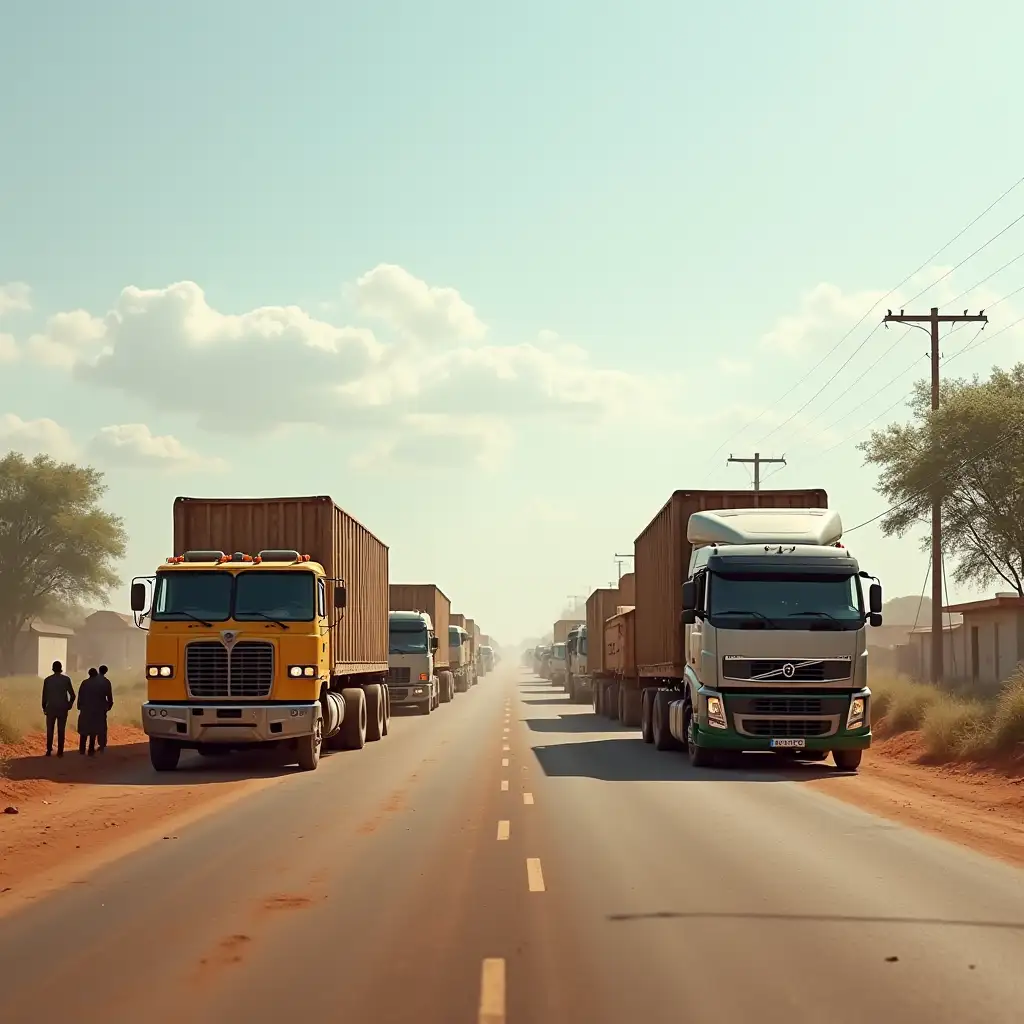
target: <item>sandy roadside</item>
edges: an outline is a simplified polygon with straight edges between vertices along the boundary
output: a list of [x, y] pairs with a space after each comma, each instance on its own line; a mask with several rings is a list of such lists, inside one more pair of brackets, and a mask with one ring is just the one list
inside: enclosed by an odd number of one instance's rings
[[1024, 866], [1024, 758], [994, 768], [967, 764], [927, 765], [918, 735], [911, 733], [877, 741], [867, 755], [857, 776], [839, 776], [814, 779], [806, 784], [876, 814], [934, 834], [1014, 864]]
[[260, 764], [247, 771], [236, 762], [223, 767], [193, 760], [171, 775], [157, 775], [150, 767], [145, 736], [138, 728], [120, 726], [111, 728], [107, 751], [93, 758], [83, 757], [70, 745], [63, 759], [44, 758], [44, 737], [32, 734], [19, 744], [0, 746], [0, 812], [12, 806], [18, 813], [0, 813], [0, 917], [63, 886], [83, 880], [92, 871], [152, 842], [173, 840], [182, 826], [283, 777], [288, 771]]

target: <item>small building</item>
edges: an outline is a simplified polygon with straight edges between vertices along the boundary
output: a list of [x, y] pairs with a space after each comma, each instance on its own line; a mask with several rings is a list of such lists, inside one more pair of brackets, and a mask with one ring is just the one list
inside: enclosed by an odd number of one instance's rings
[[92, 613], [86, 617], [84, 624], [77, 632], [71, 644], [71, 652], [75, 668], [83, 671], [88, 667], [106, 664], [113, 673], [133, 669], [143, 671], [145, 662], [145, 632], [136, 627], [132, 615], [103, 610]]
[[998, 593], [995, 597], [951, 606], [944, 610], [961, 614], [964, 622], [964, 639], [962, 645], [961, 663], [965, 669], [957, 674], [983, 688], [996, 688], [1011, 675], [1024, 660], [1024, 598], [1014, 593]]
[[[921, 681], [931, 681], [932, 647], [932, 631], [930, 626], [921, 626], [910, 631], [906, 644], [896, 646], [896, 661], [898, 671]], [[944, 680], [963, 679], [967, 677], [963, 621], [943, 625], [943, 676]]]
[[47, 624], [38, 620], [32, 620], [21, 629], [15, 653], [15, 675], [31, 675], [43, 678], [51, 674], [53, 661], [60, 661], [66, 668], [68, 657], [68, 643], [74, 631], [67, 627]]

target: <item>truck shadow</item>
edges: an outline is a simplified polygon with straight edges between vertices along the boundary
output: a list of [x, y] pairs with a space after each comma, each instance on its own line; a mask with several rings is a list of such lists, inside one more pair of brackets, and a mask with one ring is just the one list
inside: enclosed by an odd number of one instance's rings
[[610, 922], [627, 922], [651, 920], [734, 920], [748, 922], [766, 921], [771, 922], [795, 921], [800, 922], [830, 922], [860, 924], [889, 924], [935, 926], [955, 928], [998, 929], [1024, 932], [1024, 922], [886, 916], [770, 913], [756, 912], [696, 912], [658, 911], [656, 912], [608, 914], [604, 919]]
[[545, 774], [550, 777], [576, 777], [618, 782], [652, 781], [661, 782], [771, 782], [806, 781], [844, 774], [826, 763], [786, 763], [773, 754], [734, 755], [728, 768], [693, 769], [683, 752], [659, 752], [636, 736], [625, 735], [620, 739], [606, 739], [564, 743], [532, 747], [534, 755]]
[[[606, 719], [600, 718], [591, 712], [561, 715], [556, 718], [530, 718], [524, 719], [524, 724], [532, 731], [542, 733], [598, 733], [605, 734], [622, 728], [616, 723], [611, 723]], [[559, 701], [548, 701], [549, 704], [566, 704]]]

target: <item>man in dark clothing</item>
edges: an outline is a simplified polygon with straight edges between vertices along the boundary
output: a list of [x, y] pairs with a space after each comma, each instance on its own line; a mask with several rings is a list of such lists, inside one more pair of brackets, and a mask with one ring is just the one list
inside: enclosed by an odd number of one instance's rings
[[105, 721], [108, 708], [105, 692], [105, 682], [94, 667], [89, 669], [89, 675], [80, 685], [77, 704], [79, 711], [78, 731], [80, 736], [79, 749], [80, 754], [86, 754], [86, 746], [88, 741], [88, 756], [94, 756], [95, 747], [98, 740], [102, 742], [102, 735], [105, 731]]
[[[106, 712], [112, 710], [114, 702], [112, 692], [112, 685], [107, 675], [109, 668], [105, 665], [99, 665], [99, 674], [104, 683], [104, 687], [103, 691], [106, 703]], [[103, 725], [98, 741], [98, 749], [103, 752], [107, 744], [107, 717], [105, 712], [103, 719]]]
[[61, 662], [56, 660], [52, 665], [52, 674], [43, 681], [42, 696], [42, 708], [46, 721], [46, 756], [51, 756], [55, 729], [57, 733], [58, 757], [63, 757], [68, 712], [75, 704], [75, 694], [70, 678], [64, 674]]

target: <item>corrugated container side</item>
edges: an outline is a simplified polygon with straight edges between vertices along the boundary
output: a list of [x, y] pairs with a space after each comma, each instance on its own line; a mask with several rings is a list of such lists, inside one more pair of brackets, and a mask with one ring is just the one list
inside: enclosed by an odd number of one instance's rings
[[604, 656], [604, 672], [623, 678], [636, 677], [635, 641], [635, 608], [624, 608], [604, 621], [602, 629]]
[[631, 572], [623, 575], [620, 579], [618, 584], [618, 588], [620, 596], [620, 604], [628, 606], [635, 606], [635, 573]]
[[471, 662], [476, 660], [478, 648], [478, 631], [475, 622], [472, 618], [466, 618], [465, 623], [465, 628], [470, 638], [470, 652]]
[[[388, 547], [334, 503], [329, 496], [308, 497], [256, 499], [221, 499], [177, 498], [174, 504], [174, 546], [176, 555], [187, 550], [210, 549], [253, 554], [267, 548], [292, 548], [321, 563], [331, 578], [346, 581], [347, 605], [331, 632], [335, 671], [345, 674], [387, 672]], [[328, 616], [334, 621], [333, 586], [328, 586]]]
[[[587, 669], [590, 674], [602, 674], [608, 670], [605, 665], [605, 645], [596, 641], [603, 636], [605, 621], [616, 613], [617, 606], [623, 603], [619, 589], [607, 588], [599, 588], [589, 595], [586, 606], [587, 617], [586, 621], [588, 642]], [[592, 643], [590, 637], [594, 638]]]
[[456, 613], [450, 613], [449, 620], [451, 625], [459, 626], [464, 629], [466, 628], [466, 619], [464, 615]]
[[689, 517], [695, 512], [718, 509], [743, 508], [827, 508], [827, 493], [820, 489], [799, 490], [737, 491], [676, 491], [635, 542], [636, 657], [640, 676], [660, 678], [681, 678], [685, 667], [684, 631], [680, 621], [682, 586], [689, 568], [690, 548], [686, 533]]
[[586, 619], [560, 619], [555, 622], [553, 626], [553, 644], [563, 643], [567, 640], [569, 632], [577, 626], [586, 624]]
[[448, 629], [450, 618], [450, 602], [446, 595], [434, 584], [390, 584], [389, 589], [389, 609], [395, 611], [422, 611], [428, 614], [439, 642], [434, 661], [436, 668], [447, 668], [449, 664]]

